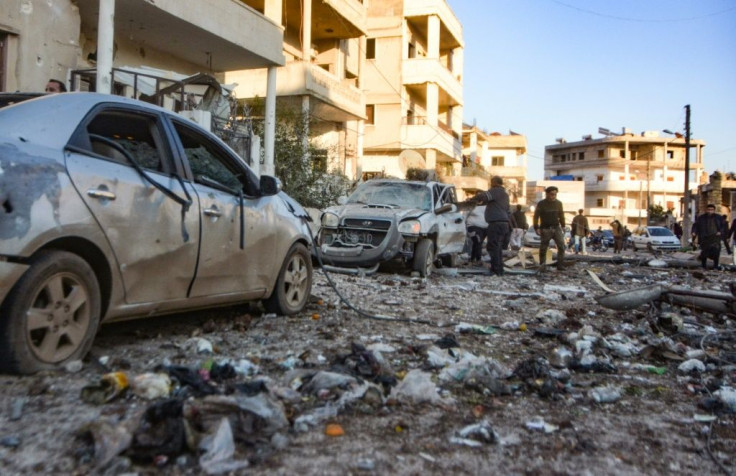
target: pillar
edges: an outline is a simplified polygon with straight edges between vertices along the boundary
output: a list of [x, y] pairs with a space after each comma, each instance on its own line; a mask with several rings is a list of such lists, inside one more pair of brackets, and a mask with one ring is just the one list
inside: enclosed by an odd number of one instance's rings
[[440, 21], [438, 16], [434, 15], [429, 15], [427, 21], [428, 30], [427, 28], [427, 48], [428, 52], [427, 57], [434, 59], [439, 59], [440, 55]]
[[264, 147], [264, 158], [263, 173], [269, 175], [275, 175], [275, 136], [276, 114], [276, 96], [277, 66], [270, 66], [267, 72], [267, 89], [265, 107]]
[[115, 0], [100, 0], [99, 7], [98, 27], [97, 50], [97, 63], [96, 92], [107, 94], [112, 94], [112, 76], [114, 45], [114, 26]]

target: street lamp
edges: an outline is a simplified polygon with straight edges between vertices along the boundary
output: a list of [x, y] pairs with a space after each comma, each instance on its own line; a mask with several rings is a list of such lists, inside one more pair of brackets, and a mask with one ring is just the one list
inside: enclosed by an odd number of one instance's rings
[[[684, 249], [689, 246], [689, 242], [688, 238], [691, 234], [690, 201], [689, 178], [690, 172], [689, 168], [690, 162], [690, 105], [684, 106], [686, 112], [685, 129], [685, 172], [684, 183], [683, 212], [683, 231], [681, 239], [681, 245]], [[662, 132], [675, 135], [678, 139], [684, 136], [683, 135], [666, 129]]]

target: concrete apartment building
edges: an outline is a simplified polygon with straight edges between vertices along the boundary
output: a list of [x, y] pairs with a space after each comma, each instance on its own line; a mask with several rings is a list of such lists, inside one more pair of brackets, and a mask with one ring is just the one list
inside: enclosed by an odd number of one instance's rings
[[[278, 0], [248, 0], [158, 0], [154, 2], [134, 0], [49, 0], [32, 2], [21, 0], [2, 0], [0, 11], [0, 91], [41, 92], [49, 78], [60, 79], [69, 85], [73, 70], [101, 71], [98, 80], [104, 87], [91, 83], [90, 88], [133, 97], [135, 88], [119, 80], [121, 75], [111, 74], [111, 70], [149, 68], [165, 76], [176, 71], [177, 77], [204, 72], [220, 75], [226, 71], [253, 68], [268, 68], [273, 71], [286, 62], [281, 47], [284, 36], [282, 28], [263, 13], [273, 14], [280, 4]], [[273, 147], [273, 127], [263, 142], [266, 150]], [[275, 89], [271, 88], [266, 95], [275, 100]], [[275, 111], [272, 107], [266, 114], [272, 118]]]
[[523, 135], [512, 133], [504, 135], [497, 132], [487, 133], [475, 126], [465, 124], [463, 129], [462, 138], [462, 145], [463, 167], [459, 176], [447, 177], [447, 181], [453, 184], [467, 196], [478, 190], [486, 190], [490, 187], [489, 178], [495, 175], [503, 177], [504, 185], [508, 192], [512, 204], [527, 204], [527, 138]]
[[[655, 131], [646, 131], [637, 136], [625, 127], [621, 134], [611, 135], [596, 139], [586, 135], [581, 141], [569, 142], [559, 139], [557, 144], [545, 146], [545, 177], [581, 181], [585, 183], [585, 213], [589, 218], [591, 226], [607, 226], [614, 217], [630, 227], [646, 224], [648, 205], [661, 205], [665, 211], [672, 208], [675, 217], [681, 217], [683, 213], [681, 201], [684, 195], [685, 177], [685, 140], [681, 137], [662, 137]], [[692, 198], [704, 168], [703, 157], [704, 140], [692, 139], [689, 168], [691, 172], [690, 185]]]
[[274, 70], [231, 71], [225, 75], [225, 82], [238, 84], [235, 91], [238, 98], [266, 97], [268, 86], [275, 90], [279, 109], [300, 111], [310, 117], [310, 135], [318, 156], [311, 159], [321, 161], [331, 171], [338, 171], [353, 179], [361, 176], [359, 159], [362, 154], [362, 132], [365, 109], [365, 99], [361, 89], [365, 55], [366, 11], [364, 0], [264, 0], [249, 2], [258, 11], [277, 22], [283, 30], [283, 42], [278, 43], [285, 58], [285, 65]]
[[463, 93], [462, 78], [464, 45], [461, 25], [445, 0], [372, 0], [368, 5], [368, 33], [366, 43], [366, 64], [363, 89], [366, 95], [366, 120], [362, 170], [364, 179], [381, 174], [404, 178], [408, 168], [418, 168], [438, 171], [441, 177], [460, 175], [462, 166], [462, 140]]

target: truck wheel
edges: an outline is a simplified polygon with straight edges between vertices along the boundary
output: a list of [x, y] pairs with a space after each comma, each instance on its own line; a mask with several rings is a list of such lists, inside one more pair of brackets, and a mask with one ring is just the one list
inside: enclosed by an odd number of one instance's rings
[[94, 272], [84, 260], [75, 254], [63, 251], [43, 251], [32, 259], [30, 267], [13, 288], [0, 310], [0, 371], [27, 374], [58, 367], [69, 361], [81, 359], [90, 349], [100, 321], [101, 305], [99, 286]]
[[451, 254], [441, 255], [441, 263], [443, 267], [452, 268], [453, 268], [457, 267], [458, 261], [458, 254], [456, 253], [449, 253]]
[[418, 272], [422, 277], [426, 277], [430, 275], [434, 267], [434, 244], [429, 238], [422, 238], [417, 244], [415, 248], [412, 264], [413, 270]]
[[308, 300], [311, 290], [313, 269], [310, 255], [306, 247], [300, 243], [295, 243], [290, 249], [278, 275], [276, 285], [271, 294], [264, 302], [264, 306], [267, 311], [281, 315], [293, 315], [303, 310]]

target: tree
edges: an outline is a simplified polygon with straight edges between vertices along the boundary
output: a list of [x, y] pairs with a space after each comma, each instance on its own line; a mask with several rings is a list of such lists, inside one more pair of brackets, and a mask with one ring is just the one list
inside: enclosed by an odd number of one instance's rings
[[[275, 174], [282, 182], [284, 191], [305, 207], [323, 208], [335, 204], [340, 196], [346, 195], [352, 183], [342, 172], [330, 167], [324, 159], [325, 151], [314, 146], [311, 138], [307, 142], [306, 150], [303, 138], [306, 132], [310, 130], [310, 118], [295, 109], [279, 108], [277, 112], [274, 151]], [[263, 137], [264, 122], [260, 120], [253, 123], [254, 132]], [[257, 111], [263, 109], [263, 101], [257, 98], [251, 101], [251, 109]]]

